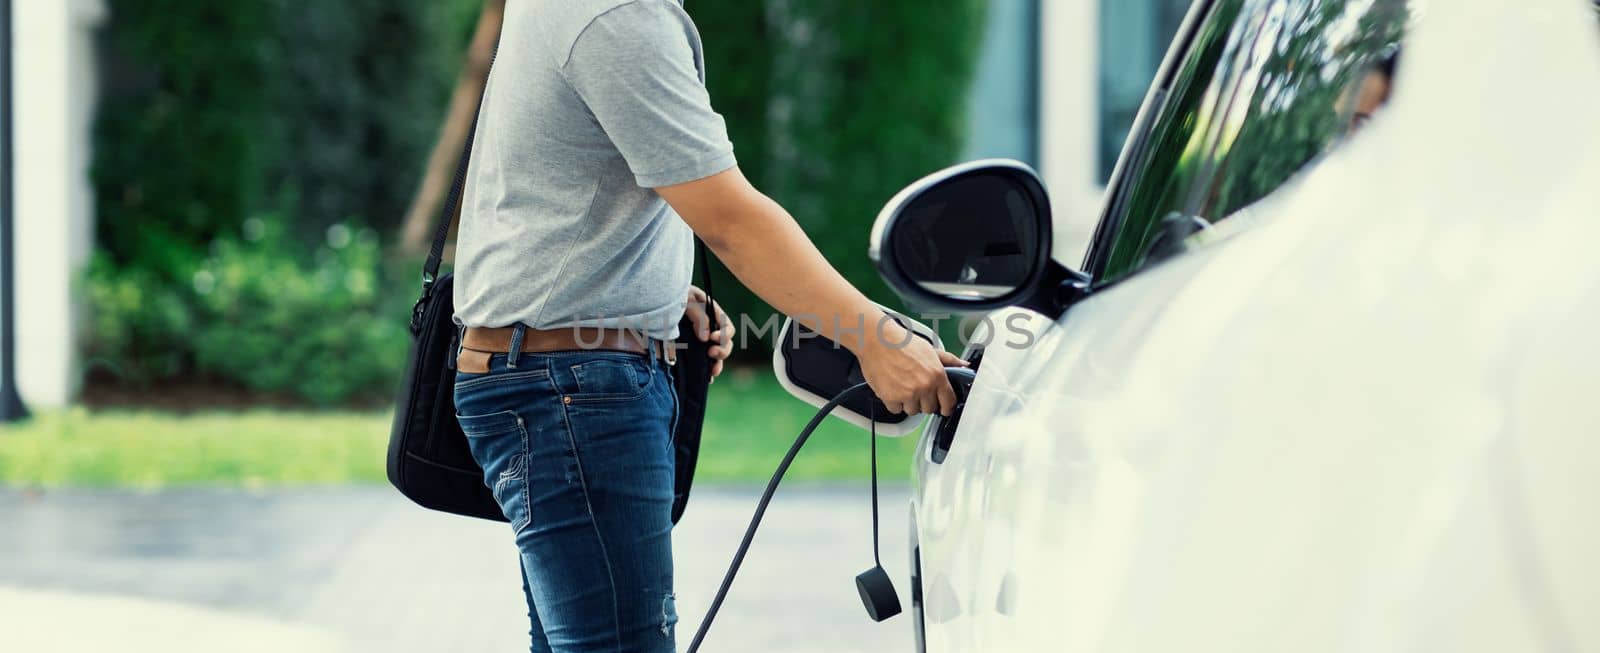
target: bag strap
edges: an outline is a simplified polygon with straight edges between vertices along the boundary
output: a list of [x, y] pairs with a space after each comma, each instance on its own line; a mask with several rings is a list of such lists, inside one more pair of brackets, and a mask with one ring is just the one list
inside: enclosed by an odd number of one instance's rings
[[700, 268], [701, 287], [706, 296], [706, 304], [705, 309], [709, 322], [710, 331], [715, 332], [720, 330], [719, 317], [716, 310], [716, 305], [713, 300], [712, 277], [706, 245], [699, 237], [695, 235], [696, 259], [696, 266]]
[[423, 286], [423, 295], [426, 296], [437, 277], [451, 225], [460, 212], [463, 199], [465, 183], [484, 97], [488, 87], [488, 75], [492, 71], [498, 51], [497, 45], [491, 56], [484, 83], [484, 94], [480, 96], [477, 109], [473, 112], [473, 117], [460, 154], [449, 193], [438, 218], [427, 259], [422, 272]]
[[[483, 95], [480, 95], [478, 106], [474, 113], [455, 171], [451, 187], [436, 224], [428, 255], [422, 271], [422, 296], [414, 310], [413, 331], [420, 326], [420, 312], [438, 276], [450, 227], [461, 212], [465, 185], [480, 114], [482, 110]], [[707, 310], [712, 332], [720, 329], [712, 300], [711, 276], [707, 249], [702, 240], [695, 236], [697, 266], [701, 273], [701, 286], [707, 297]], [[489, 61], [488, 72], [492, 71], [499, 50], [497, 45]], [[487, 93], [488, 81], [486, 73], [484, 96]]]

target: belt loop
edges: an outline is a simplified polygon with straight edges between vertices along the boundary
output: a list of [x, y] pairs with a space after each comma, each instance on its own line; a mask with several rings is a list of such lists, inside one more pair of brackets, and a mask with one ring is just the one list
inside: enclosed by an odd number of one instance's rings
[[662, 361], [669, 367], [673, 367], [677, 364], [678, 348], [675, 340], [669, 339], [663, 339], [656, 341], [659, 343]]
[[518, 362], [521, 351], [526, 330], [526, 326], [519, 322], [513, 328], [511, 340], [507, 354], [507, 364], [508, 368], [514, 369], [518, 367]]

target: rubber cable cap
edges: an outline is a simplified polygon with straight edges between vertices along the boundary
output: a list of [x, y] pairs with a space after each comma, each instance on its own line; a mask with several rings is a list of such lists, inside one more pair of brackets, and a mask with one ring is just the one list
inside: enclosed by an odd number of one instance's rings
[[877, 622], [883, 621], [900, 613], [902, 608], [889, 575], [881, 566], [876, 566], [856, 576], [856, 585], [864, 606], [870, 618]]

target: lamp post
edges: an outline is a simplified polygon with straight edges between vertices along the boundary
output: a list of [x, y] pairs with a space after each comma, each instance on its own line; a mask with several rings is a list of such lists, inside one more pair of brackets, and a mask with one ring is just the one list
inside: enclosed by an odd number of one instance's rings
[[16, 390], [14, 292], [14, 246], [13, 123], [13, 33], [11, 0], [0, 0], [0, 48], [0, 423], [16, 421], [27, 417], [27, 412]]

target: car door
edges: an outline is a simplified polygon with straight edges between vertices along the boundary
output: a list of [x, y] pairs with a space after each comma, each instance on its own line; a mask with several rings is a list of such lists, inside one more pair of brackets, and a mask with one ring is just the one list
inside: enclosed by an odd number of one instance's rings
[[[1117, 524], [1132, 520], [1140, 484], [1136, 461], [1124, 459], [1126, 443], [1101, 442], [1092, 415], [1103, 415], [1119, 389], [1142, 382], [1127, 371], [1152, 365], [1127, 357], [1204, 276], [1195, 272], [1226, 251], [1234, 235], [1271, 216], [1273, 195], [1313, 172], [1321, 157], [1353, 134], [1355, 101], [1348, 89], [1394, 58], [1408, 14], [1404, 3], [1359, 1], [1222, 0], [1196, 5], [1145, 104], [1108, 192], [1107, 207], [1085, 261], [1095, 291], [1056, 320], [1015, 308], [985, 316], [973, 337], [983, 350], [976, 383], [955, 431], [941, 442], [937, 423], [918, 451], [914, 513], [927, 651], [1036, 650], [1040, 632], [1071, 631], [1071, 641], [1090, 642], [1115, 607], [1115, 600], [1071, 602], [1034, 579], [1069, 579], [1089, 585], [1115, 586], [1109, 579], [1128, 573], [1140, 552], [1127, 548]], [[1173, 405], [1125, 406], [1117, 408], [1170, 420]], [[1252, 289], [1240, 287], [1224, 296], [1243, 303]], [[1108, 460], [1101, 446], [1119, 452]]]

